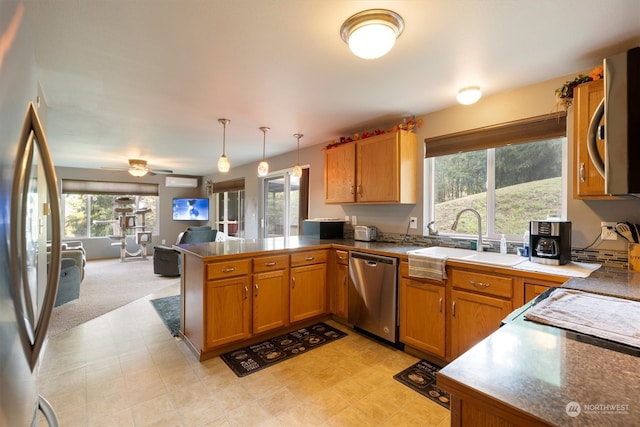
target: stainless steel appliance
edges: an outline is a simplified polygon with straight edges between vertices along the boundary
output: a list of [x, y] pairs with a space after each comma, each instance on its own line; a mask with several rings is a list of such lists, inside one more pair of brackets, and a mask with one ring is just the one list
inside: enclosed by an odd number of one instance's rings
[[530, 221], [530, 261], [543, 264], [556, 265], [562, 265], [571, 261], [571, 222], [567, 221]]
[[[597, 170], [605, 179], [605, 193], [615, 195], [633, 194], [640, 197], [640, 47], [636, 47], [625, 52], [603, 59], [605, 93], [604, 98], [596, 110], [590, 124], [588, 134], [588, 148], [589, 154]], [[597, 145], [597, 138], [604, 139], [604, 156], [600, 155]], [[599, 126], [604, 115], [605, 126]]]
[[354, 226], [354, 240], [359, 241], [375, 241], [377, 238], [377, 229], [373, 226]]
[[352, 251], [349, 254], [349, 271], [351, 285], [349, 289], [348, 302], [349, 306], [348, 317], [349, 323], [353, 324], [355, 329], [360, 330], [379, 338], [393, 345], [398, 346], [397, 281], [398, 267], [398, 259], [391, 257], [381, 256]]
[[[24, 18], [24, 7], [21, 1], [3, 1], [0, 23], [0, 38], [3, 42], [0, 54], [0, 261], [0, 388], [0, 426], [36, 426], [38, 410], [42, 411], [50, 427], [59, 425], [54, 412], [46, 400], [39, 395], [38, 378], [39, 360], [45, 346], [47, 330], [56, 295], [59, 277], [61, 248], [60, 235], [61, 222], [56, 177], [43, 129], [34, 104], [38, 87], [35, 77], [35, 63], [30, 34]], [[48, 238], [53, 244], [49, 262], [46, 248]]]

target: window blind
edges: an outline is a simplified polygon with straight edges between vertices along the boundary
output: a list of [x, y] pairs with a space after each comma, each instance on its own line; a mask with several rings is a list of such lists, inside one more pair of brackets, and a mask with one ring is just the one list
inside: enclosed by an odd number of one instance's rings
[[159, 196], [159, 185], [150, 183], [111, 182], [107, 181], [94, 181], [80, 180], [62, 179], [61, 192], [64, 194], [96, 194], [119, 195], [134, 195], [155, 196]]
[[450, 134], [425, 139], [425, 158], [491, 148], [555, 138], [566, 136], [566, 112], [556, 114], [539, 116]]

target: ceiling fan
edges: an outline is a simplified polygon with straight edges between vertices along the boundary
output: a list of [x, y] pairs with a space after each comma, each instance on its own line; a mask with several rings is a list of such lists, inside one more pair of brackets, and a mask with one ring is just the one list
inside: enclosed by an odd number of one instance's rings
[[115, 168], [103, 167], [102, 169], [117, 171], [126, 171], [130, 174], [135, 177], [140, 177], [145, 176], [148, 172], [150, 175], [163, 174], [171, 174], [174, 172], [172, 170], [151, 168], [146, 160], [138, 159], [128, 159], [129, 167], [127, 168]]

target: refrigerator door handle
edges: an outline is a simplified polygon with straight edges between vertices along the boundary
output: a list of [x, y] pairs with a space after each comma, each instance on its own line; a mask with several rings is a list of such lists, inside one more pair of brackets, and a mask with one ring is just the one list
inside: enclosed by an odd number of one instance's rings
[[[57, 178], [44, 133], [34, 105], [30, 101], [18, 145], [11, 195], [11, 214], [10, 249], [11, 286], [14, 299], [19, 334], [26, 357], [32, 371], [36, 365], [45, 340], [57, 293], [60, 269], [61, 253], [61, 219]], [[26, 225], [28, 187], [35, 150], [37, 147], [38, 163], [42, 168], [45, 179], [48, 203], [47, 210], [51, 217], [51, 239], [52, 245], [43, 302], [39, 315], [33, 311], [33, 303], [27, 274], [26, 255], [27, 244], [26, 239]]]
[[[49, 402], [43, 396], [39, 395], [38, 398], [38, 407], [39, 411], [43, 414], [49, 426], [50, 427], [59, 427], [59, 422], [56, 414], [53, 408]], [[31, 427], [35, 427], [37, 424], [37, 417], [34, 417], [34, 422]]]

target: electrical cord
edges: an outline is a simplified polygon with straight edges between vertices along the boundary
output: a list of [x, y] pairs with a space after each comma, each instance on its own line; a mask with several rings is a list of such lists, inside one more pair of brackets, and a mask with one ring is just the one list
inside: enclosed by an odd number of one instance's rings
[[593, 241], [587, 246], [583, 248], [576, 249], [576, 250], [581, 251], [586, 250], [590, 248], [596, 244], [600, 238], [601, 234], [599, 233]]

